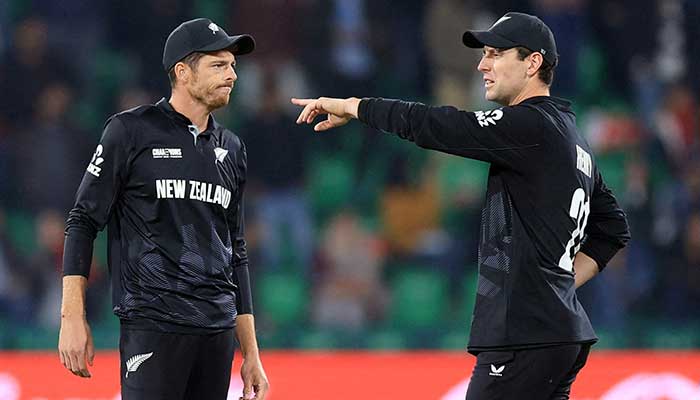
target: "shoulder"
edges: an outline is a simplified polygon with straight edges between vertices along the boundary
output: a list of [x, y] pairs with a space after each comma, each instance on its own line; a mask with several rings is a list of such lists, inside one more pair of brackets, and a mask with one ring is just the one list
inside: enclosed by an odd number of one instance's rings
[[122, 111], [118, 113], [114, 114], [107, 119], [106, 125], [112, 121], [117, 120], [126, 126], [132, 124], [136, 121], [143, 118], [152, 118], [157, 116], [161, 114], [156, 105], [152, 104], [146, 104]]
[[245, 154], [245, 145], [242, 139], [236, 134], [232, 131], [224, 127], [220, 126], [217, 132], [218, 140], [220, 144], [228, 150], [233, 152]]

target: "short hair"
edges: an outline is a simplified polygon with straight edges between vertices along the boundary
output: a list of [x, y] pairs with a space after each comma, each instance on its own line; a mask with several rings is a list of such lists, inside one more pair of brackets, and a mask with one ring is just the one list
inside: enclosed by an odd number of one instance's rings
[[[557, 64], [557, 61], [553, 64], [548, 63], [543, 57], [543, 62], [538, 71], [538, 76], [540, 80], [548, 86], [551, 86], [554, 76], [554, 70]], [[533, 51], [524, 47], [520, 46], [515, 48], [518, 53], [518, 57], [521, 61], [533, 53]]]
[[[184, 58], [177, 62], [182, 62], [189, 66], [192, 70], [196, 70], [201, 59], [207, 53], [199, 52], [193, 52], [188, 55]], [[177, 81], [177, 77], [175, 71], [175, 65], [168, 72], [168, 76], [171, 86], [174, 87]]]

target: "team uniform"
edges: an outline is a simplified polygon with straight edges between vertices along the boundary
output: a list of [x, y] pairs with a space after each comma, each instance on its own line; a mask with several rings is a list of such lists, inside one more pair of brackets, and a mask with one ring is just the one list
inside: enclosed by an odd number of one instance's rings
[[91, 261], [92, 243], [97, 232], [108, 224], [108, 252], [114, 311], [121, 321], [120, 355], [123, 398], [155, 398], [196, 398], [225, 398], [228, 388], [235, 336], [233, 330], [237, 313], [253, 313], [242, 213], [242, 199], [246, 176], [246, 153], [244, 145], [236, 135], [221, 126], [210, 115], [207, 130], [202, 132], [184, 116], [175, 111], [163, 98], [158, 104], [141, 106], [115, 115], [108, 120], [102, 137], [77, 193], [76, 203], [67, 220], [66, 269]]
[[589, 347], [598, 339], [576, 295], [573, 265], [574, 257], [579, 250], [595, 260], [601, 270], [629, 238], [627, 219], [601, 177], [589, 146], [578, 132], [569, 101], [549, 96], [531, 97], [517, 105], [488, 111], [468, 112], [451, 107], [431, 107], [418, 103], [372, 98], [361, 100], [358, 112], [359, 119], [371, 127], [393, 133], [422, 147], [490, 163], [486, 200], [482, 213], [479, 250], [479, 279], [468, 350], [478, 358], [467, 399], [566, 399], [575, 375], [585, 363]]

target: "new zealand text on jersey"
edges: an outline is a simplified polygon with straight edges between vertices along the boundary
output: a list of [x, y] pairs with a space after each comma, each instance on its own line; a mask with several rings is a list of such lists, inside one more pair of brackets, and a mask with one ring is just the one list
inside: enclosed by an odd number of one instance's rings
[[223, 187], [209, 183], [191, 180], [177, 179], [160, 179], [156, 181], [156, 190], [157, 198], [161, 199], [185, 199], [189, 192], [189, 199], [201, 201], [214, 204], [218, 204], [227, 209], [230, 203], [231, 197], [231, 192]]

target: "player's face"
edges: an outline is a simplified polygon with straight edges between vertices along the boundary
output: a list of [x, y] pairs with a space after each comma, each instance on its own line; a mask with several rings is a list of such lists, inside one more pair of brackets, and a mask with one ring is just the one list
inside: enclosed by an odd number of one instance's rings
[[483, 74], [484, 84], [486, 90], [485, 97], [487, 100], [496, 102], [503, 105], [509, 105], [514, 98], [522, 91], [527, 82], [527, 62], [518, 58], [517, 49], [513, 48], [509, 49], [501, 49], [485, 46], [482, 58], [478, 66], [478, 70]]
[[198, 65], [192, 72], [192, 79], [187, 86], [191, 96], [212, 110], [219, 108], [228, 104], [230, 95], [235, 82], [237, 78], [235, 71], [235, 57], [231, 52], [224, 50], [204, 55], [199, 61]]

